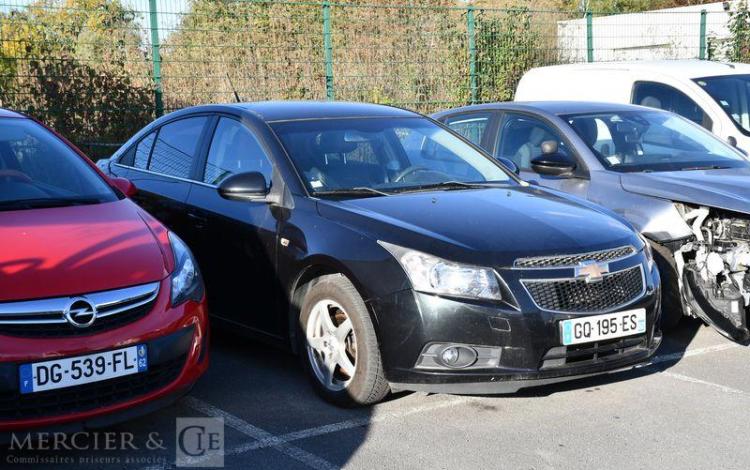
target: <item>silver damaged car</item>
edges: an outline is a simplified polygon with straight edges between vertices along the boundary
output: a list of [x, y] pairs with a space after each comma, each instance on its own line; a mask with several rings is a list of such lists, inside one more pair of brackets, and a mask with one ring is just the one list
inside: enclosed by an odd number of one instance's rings
[[529, 102], [476, 105], [437, 113], [434, 117], [505, 163], [529, 181], [575, 195], [606, 207], [628, 219], [651, 242], [662, 276], [663, 329], [674, 327], [683, 315], [699, 317], [733, 341], [749, 343], [748, 316], [750, 309], [750, 161], [742, 152], [720, 140], [699, 126], [675, 114], [643, 107], [617, 104], [569, 102]]

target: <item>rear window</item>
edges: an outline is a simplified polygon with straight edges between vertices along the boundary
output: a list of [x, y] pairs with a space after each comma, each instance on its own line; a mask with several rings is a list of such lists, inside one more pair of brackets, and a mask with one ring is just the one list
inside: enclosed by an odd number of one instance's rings
[[117, 199], [116, 195], [100, 175], [74, 151], [48, 130], [28, 119], [0, 118], [0, 210], [84, 204], [113, 201]]

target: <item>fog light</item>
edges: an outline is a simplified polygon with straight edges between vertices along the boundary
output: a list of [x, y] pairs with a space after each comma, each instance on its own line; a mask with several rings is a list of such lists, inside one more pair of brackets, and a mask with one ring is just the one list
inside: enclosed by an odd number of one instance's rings
[[458, 369], [469, 370], [498, 368], [501, 354], [501, 348], [489, 346], [460, 344], [452, 343], [428, 343], [423, 349], [415, 365], [415, 369], [428, 370], [443, 370]]
[[475, 363], [477, 358], [477, 352], [472, 348], [461, 346], [449, 346], [442, 351], [439, 356], [440, 357], [440, 361], [444, 366], [452, 368], [463, 368], [468, 367]]
[[459, 352], [458, 348], [454, 347], [449, 347], [442, 352], [441, 357], [442, 361], [447, 365], [451, 365], [452, 366], [458, 361], [459, 357]]

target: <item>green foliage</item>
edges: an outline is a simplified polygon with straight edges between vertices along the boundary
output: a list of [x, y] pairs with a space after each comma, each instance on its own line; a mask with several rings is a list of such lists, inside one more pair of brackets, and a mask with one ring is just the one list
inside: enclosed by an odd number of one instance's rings
[[533, 28], [531, 12], [525, 8], [510, 11], [499, 17], [482, 14], [478, 17], [476, 34], [477, 56], [478, 96], [480, 101], [503, 101], [512, 99], [517, 83], [526, 71], [540, 63], [542, 49], [540, 33]]
[[[25, 111], [39, 118], [77, 144], [86, 148], [92, 138], [105, 138], [109, 142], [123, 142], [153, 118], [153, 94], [150, 89], [134, 86], [129, 76], [123, 71], [107, 71], [97, 70], [73, 58], [63, 57], [49, 60], [33, 61], [29, 63], [30, 78], [20, 81], [19, 85], [27, 95], [24, 99]], [[107, 149], [92, 147], [97, 154]]]
[[[0, 105], [26, 112], [43, 120], [81, 146], [92, 139], [119, 143], [152, 118], [153, 96], [151, 81], [148, 76], [148, 62], [140, 47], [140, 35], [132, 13], [117, 0], [39, 0], [23, 10], [0, 14], [0, 29], [4, 35], [0, 46], [0, 74], [4, 77], [0, 83]], [[96, 148], [96, 153], [106, 153], [106, 149]]]
[[[139, 21], [123, 0], [36, 0], [29, 5], [0, 14], [0, 105], [30, 112], [48, 122], [79, 144], [90, 141], [121, 142], [155, 116], [150, 36], [145, 28], [148, 16]], [[167, 111], [195, 104], [234, 101], [233, 88], [246, 101], [274, 99], [326, 99], [326, 65], [323, 52], [323, 5], [316, 2], [279, 2], [259, 0], [188, 0], [188, 12], [160, 13], [159, 19], [170, 19], [170, 30], [160, 29], [163, 102]], [[337, 99], [394, 104], [428, 112], [472, 101], [469, 42], [469, 18], [464, 4], [452, 0], [351, 0], [346, 4], [333, 1], [330, 7], [334, 89]], [[474, 5], [475, 75], [478, 101], [511, 100], [518, 81], [529, 68], [561, 61], [557, 43], [559, 21], [581, 17], [580, 0], [540, 0], [531, 8], [497, 9], [512, 4], [524, 4], [516, 0], [475, 0]], [[590, 0], [585, 7], [608, 12], [623, 12], [672, 6], [694, 0]], [[747, 5], [743, 0], [743, 10], [733, 15], [731, 57], [744, 59], [750, 52]], [[712, 58], [727, 46], [713, 40], [708, 43]], [[567, 11], [548, 11], [563, 6]]]
[[726, 48], [726, 55], [728, 60], [735, 62], [746, 62], [750, 61], [750, 10], [748, 6], [747, 0], [742, 0], [736, 4], [735, 9], [731, 11], [729, 24], [730, 40]]

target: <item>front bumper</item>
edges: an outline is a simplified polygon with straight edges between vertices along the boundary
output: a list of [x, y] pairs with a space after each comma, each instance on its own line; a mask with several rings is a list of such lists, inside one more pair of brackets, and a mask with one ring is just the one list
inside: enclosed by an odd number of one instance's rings
[[[208, 338], [206, 302], [187, 302], [173, 309], [169, 303], [169, 280], [165, 279], [151, 311], [141, 319], [118, 328], [87, 336], [38, 339], [4, 336], [0, 337], [3, 346], [0, 350], [0, 432], [18, 431], [37, 428], [52, 429], [74, 429], [84, 424], [88, 426], [106, 425], [151, 411], [170, 402], [188, 391], [208, 367]], [[82, 355], [130, 346], [138, 344], [148, 344], [149, 368], [147, 372], [73, 387], [28, 394], [20, 394], [18, 372], [21, 364]]]
[[[449, 299], [407, 290], [370, 302], [369, 306], [376, 319], [382, 356], [386, 375], [393, 389], [446, 393], [487, 394], [515, 392], [520, 389], [622, 370], [645, 362], [654, 354], [661, 341], [661, 333], [659, 329], [660, 303], [658, 272], [654, 269], [648, 278], [646, 295], [621, 310], [644, 308], [647, 314], [646, 334], [601, 342], [567, 347], [561, 345], [559, 321], [585, 315], [554, 313], [540, 310], [527, 304], [519, 311], [509, 307]], [[476, 369], [457, 369], [435, 368], [427, 370], [418, 366], [424, 347], [435, 342], [499, 349], [499, 358], [494, 366]]]

